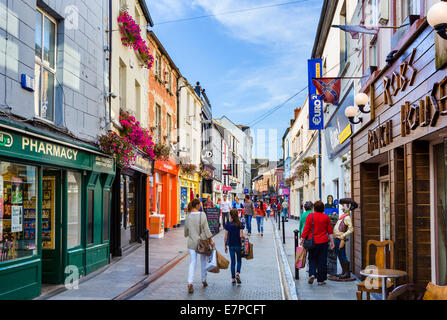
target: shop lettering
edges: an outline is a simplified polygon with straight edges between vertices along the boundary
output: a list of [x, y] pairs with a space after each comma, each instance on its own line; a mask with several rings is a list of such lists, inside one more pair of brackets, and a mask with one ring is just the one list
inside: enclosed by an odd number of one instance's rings
[[374, 130], [369, 130], [368, 133], [368, 153], [371, 154], [375, 150], [384, 147], [392, 142], [392, 120], [390, 120], [385, 123], [381, 125]]
[[24, 137], [22, 139], [22, 150], [29, 149], [29, 151], [52, 156], [66, 159], [71, 160], [77, 160], [78, 151], [68, 148], [63, 147], [45, 142], [40, 141]]
[[4, 132], [0, 132], [0, 146], [7, 147], [11, 147], [13, 143], [13, 137], [9, 134]]
[[408, 86], [414, 86], [415, 76], [416, 78], [417, 71], [413, 66], [416, 53], [416, 48], [414, 48], [412, 52], [408, 61], [404, 61], [399, 67], [399, 71], [394, 71], [391, 76], [386, 76], [383, 78], [384, 96], [384, 103], [387, 105], [393, 105], [393, 101], [392, 97], [398, 95], [399, 91], [404, 92]]
[[[435, 127], [440, 116], [447, 116], [447, 76], [440, 82], [434, 84], [430, 95], [419, 101], [418, 104], [412, 104], [408, 102], [401, 106], [401, 136], [404, 137], [408, 135], [419, 127], [424, 127], [428, 126]], [[439, 101], [437, 98], [439, 92]]]

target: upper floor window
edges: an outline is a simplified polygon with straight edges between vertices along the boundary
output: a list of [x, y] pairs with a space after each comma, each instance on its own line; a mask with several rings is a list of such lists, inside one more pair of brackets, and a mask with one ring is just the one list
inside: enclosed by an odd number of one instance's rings
[[155, 74], [156, 78], [161, 79], [161, 62], [160, 55], [157, 53], [155, 53]]
[[156, 130], [156, 142], [159, 143], [161, 142], [161, 134], [162, 136], [161, 128], [162, 130], [161, 123], [161, 108], [157, 103], [155, 113], [155, 117]]
[[168, 69], [167, 68], [166, 75], [166, 86], [169, 92], [172, 92], [172, 75], [170, 70]]
[[167, 130], [166, 135], [167, 139], [166, 139], [168, 144], [169, 143], [171, 142], [171, 141], [172, 122], [171, 122], [172, 120], [171, 115], [167, 114], [167, 118], [166, 123], [167, 124], [166, 129]]
[[404, 21], [405, 21], [408, 16], [413, 15], [420, 15], [421, 13], [421, 5], [420, 7], [421, 1], [419, 0], [401, 0], [400, 2], [399, 0], [400, 11], [399, 9], [397, 10], [400, 17], [399, 21], [401, 25]]
[[55, 20], [38, 9], [36, 13], [35, 50], [35, 81], [36, 85], [35, 96], [35, 112], [37, 116], [50, 121], [54, 121], [55, 95], [56, 60], [56, 40], [57, 28]]

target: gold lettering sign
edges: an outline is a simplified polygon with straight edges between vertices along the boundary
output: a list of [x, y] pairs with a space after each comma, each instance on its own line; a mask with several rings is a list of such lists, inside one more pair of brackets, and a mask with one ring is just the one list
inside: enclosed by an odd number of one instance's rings
[[[419, 104], [412, 104], [408, 102], [401, 106], [401, 136], [404, 137], [411, 133], [412, 130], [416, 130], [418, 126], [424, 127], [429, 126], [435, 127], [440, 116], [444, 116], [447, 115], [447, 111], [444, 109], [447, 98], [445, 95], [445, 87], [447, 84], [447, 76], [440, 83], [434, 83], [432, 90], [429, 96], [427, 96], [419, 101]], [[438, 92], [440, 95], [440, 99], [438, 99]]]
[[72, 160], [76, 161], [77, 159], [78, 151], [73, 149], [60, 146], [49, 143], [25, 137], [22, 137], [22, 150], [28, 150], [31, 152], [33, 152], [52, 156], [54, 157], [63, 158], [67, 160]]
[[408, 61], [403, 61], [398, 70], [393, 71], [390, 77], [384, 76], [383, 80], [384, 94], [384, 103], [387, 105], [393, 105], [393, 101], [392, 97], [397, 96], [399, 92], [404, 92], [408, 86], [414, 86], [415, 79], [417, 72], [413, 65], [416, 53], [416, 48], [414, 48], [410, 56]]
[[368, 154], [372, 154], [374, 150], [384, 147], [388, 145], [392, 142], [392, 120], [390, 120], [385, 123], [377, 127], [376, 129], [368, 131]]

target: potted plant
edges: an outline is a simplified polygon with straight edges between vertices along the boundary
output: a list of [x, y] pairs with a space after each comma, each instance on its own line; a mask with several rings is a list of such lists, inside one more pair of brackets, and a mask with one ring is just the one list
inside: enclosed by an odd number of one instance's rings
[[155, 159], [159, 160], [166, 161], [169, 159], [170, 152], [171, 150], [169, 146], [161, 143], [158, 143], [154, 145], [154, 153]]

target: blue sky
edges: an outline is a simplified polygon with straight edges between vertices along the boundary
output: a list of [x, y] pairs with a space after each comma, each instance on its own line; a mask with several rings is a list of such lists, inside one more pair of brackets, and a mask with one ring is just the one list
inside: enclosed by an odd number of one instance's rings
[[[248, 125], [265, 112], [280, 104], [307, 85], [307, 59], [310, 58], [323, 0], [309, 0], [298, 3], [233, 14], [176, 23], [156, 24], [165, 21], [226, 12], [286, 2], [291, 0], [172, 0], [146, 1], [155, 24], [153, 29], [178, 67], [192, 85], [198, 80], [206, 91], [212, 105], [213, 117], [218, 118], [225, 115], [237, 124]], [[293, 109], [303, 104], [307, 90], [265, 120], [252, 127], [253, 135], [255, 139], [254, 157], [269, 157], [274, 160], [281, 156], [281, 138], [293, 115]]]

